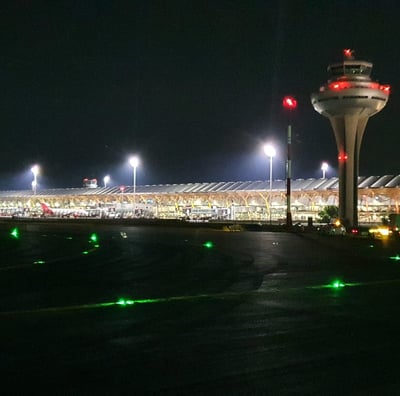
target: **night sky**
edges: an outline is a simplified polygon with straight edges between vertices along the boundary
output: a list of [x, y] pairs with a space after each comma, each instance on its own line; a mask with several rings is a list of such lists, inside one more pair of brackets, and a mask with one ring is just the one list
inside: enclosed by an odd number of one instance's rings
[[336, 176], [337, 150], [329, 121], [312, 109], [310, 96], [327, 78], [326, 68], [330, 62], [342, 59], [342, 48], [353, 48], [356, 58], [374, 62], [373, 78], [393, 87], [388, 106], [369, 120], [361, 149], [360, 175], [400, 174], [398, 126], [399, 100], [397, 93], [399, 73], [398, 1], [250, 1], [172, 1], [100, 1], [88, 0], [52, 1], [16, 0], [0, 5], [1, 41], [0, 63], [1, 103], [0, 189], [28, 189], [32, 178], [30, 167], [37, 162], [42, 167], [38, 185], [43, 188], [80, 187], [84, 177], [101, 179], [109, 173], [113, 185], [132, 185], [132, 169], [127, 162], [130, 154], [137, 154], [142, 161], [137, 173], [137, 184], [157, 184], [248, 180], [265, 180], [269, 178], [269, 161], [261, 149], [265, 142], [274, 142], [278, 152], [273, 165], [273, 178], [285, 178], [284, 169], [288, 115], [280, 106], [284, 96], [290, 94], [296, 97], [299, 106], [289, 121], [293, 126], [293, 178], [321, 177], [321, 161], [331, 164], [326, 176]]

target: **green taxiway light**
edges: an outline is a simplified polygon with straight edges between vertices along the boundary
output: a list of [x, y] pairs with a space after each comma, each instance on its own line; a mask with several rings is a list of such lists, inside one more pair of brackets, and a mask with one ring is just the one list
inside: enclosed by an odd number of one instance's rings
[[[55, 312], [66, 311], [76, 311], [86, 309], [91, 309], [117, 306], [124, 307], [133, 306], [137, 304], [167, 303], [187, 301], [197, 301], [207, 299], [207, 300], [214, 299], [225, 300], [228, 298], [239, 298], [254, 295], [277, 293], [280, 291], [274, 288], [273, 290], [262, 292], [256, 290], [244, 292], [218, 293], [191, 295], [164, 297], [153, 299], [133, 299], [121, 298], [116, 301], [112, 301], [89, 304], [74, 305], [57, 307], [37, 308], [30, 310], [4, 311], [0, 311], [0, 316], [14, 314]], [[329, 284], [314, 286], [305, 286], [306, 289], [320, 290], [321, 289], [339, 289], [345, 287], [368, 286], [381, 285], [391, 283], [400, 283], [400, 278], [391, 280], [354, 283], [344, 283], [337, 279]], [[292, 291], [300, 290], [303, 288], [293, 288]]]
[[121, 299], [116, 302], [117, 305], [125, 306], [128, 305], [133, 305], [135, 303], [134, 300], [129, 300]]
[[161, 303], [177, 300], [188, 300], [193, 298], [193, 296], [186, 296], [184, 297], [161, 298], [157, 299], [143, 299], [133, 300], [121, 298], [117, 301], [112, 301], [99, 303], [75, 305], [56, 307], [39, 308], [30, 310], [6, 311], [0, 311], [0, 316], [5, 314], [9, 315], [10, 314], [37, 313], [45, 313], [45, 312], [49, 313], [53, 312], [70, 311], [77, 311], [85, 309], [91, 309], [118, 306], [126, 307], [131, 306], [138, 304]]
[[38, 261], [34, 261], [33, 264], [43, 264], [46, 262], [43, 260], [36, 260]]
[[90, 237], [90, 242], [97, 243], [98, 241], [98, 235], [96, 233], [92, 233]]
[[388, 257], [392, 260], [393, 260], [397, 261], [400, 260], [400, 255], [398, 254], [395, 256]]
[[361, 282], [355, 283], [356, 282], [350, 283], [343, 283], [342, 281], [338, 280], [334, 280], [329, 284], [314, 286], [308, 286], [305, 288], [310, 289], [327, 289], [325, 288], [334, 289], [340, 289], [345, 287], [362, 286], [368, 284], [366, 283], [359, 283]]
[[[93, 309], [117, 306], [124, 307], [133, 306], [139, 304], [166, 303], [189, 301], [187, 302], [194, 301], [214, 299], [225, 300], [228, 298], [238, 298], [254, 295], [265, 294], [258, 291], [250, 291], [246, 292], [218, 293], [212, 294], [176, 296], [152, 299], [133, 299], [121, 298], [116, 301], [112, 301], [89, 304], [74, 305], [57, 307], [38, 308], [30, 310], [4, 311], [0, 311], [0, 316], [14, 314], [55, 312], [68, 311], [76, 311], [86, 309]], [[388, 281], [363, 283], [344, 283], [339, 280], [336, 280], [328, 285], [310, 286], [306, 287], [306, 289], [317, 289], [332, 288], [337, 289], [346, 286], [364, 286], [382, 284], [388, 283]], [[279, 292], [279, 290], [265, 291], [266, 294]], [[390, 283], [400, 283], [400, 279], [391, 280]], [[299, 290], [302, 288], [295, 288], [294, 290]]]
[[206, 242], [202, 245], [208, 249], [210, 249], [214, 247], [214, 245], [212, 241], [208, 241]]
[[[92, 253], [96, 250], [92, 249], [90, 249], [88, 250], [82, 251], [83, 256], [84, 255], [89, 255], [87, 254]], [[99, 248], [99, 245], [94, 245], [94, 248]]]
[[155, 303], [160, 302], [168, 300], [166, 299], [143, 299], [133, 300], [120, 298], [115, 304], [116, 305], [125, 306], [137, 304], [144, 304]]
[[335, 289], [343, 288], [346, 285], [339, 280], [336, 280], [332, 282], [331, 287]]
[[20, 235], [19, 234], [19, 230], [18, 228], [14, 228], [10, 233], [11, 236], [16, 239], [19, 239]]

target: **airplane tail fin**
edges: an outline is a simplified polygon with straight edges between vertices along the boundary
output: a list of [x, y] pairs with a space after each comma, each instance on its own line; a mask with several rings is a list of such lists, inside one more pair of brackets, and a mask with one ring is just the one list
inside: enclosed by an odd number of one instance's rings
[[43, 214], [55, 215], [54, 214], [54, 213], [52, 209], [47, 205], [45, 203], [41, 203], [42, 211], [43, 209]]

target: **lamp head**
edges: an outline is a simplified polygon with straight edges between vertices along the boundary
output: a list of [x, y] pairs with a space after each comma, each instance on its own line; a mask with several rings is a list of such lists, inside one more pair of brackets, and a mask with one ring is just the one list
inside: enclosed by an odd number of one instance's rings
[[134, 168], [135, 168], [139, 165], [139, 161], [138, 157], [134, 156], [133, 158], [132, 156], [129, 160], [130, 165]]
[[273, 157], [276, 155], [276, 151], [274, 147], [272, 145], [268, 144], [267, 144], [265, 145], [264, 146], [264, 152], [267, 156], [272, 158]]

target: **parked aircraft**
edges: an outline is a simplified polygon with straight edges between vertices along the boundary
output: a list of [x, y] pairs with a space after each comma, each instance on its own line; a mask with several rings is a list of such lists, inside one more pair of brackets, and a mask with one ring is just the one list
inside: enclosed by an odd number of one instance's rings
[[53, 216], [62, 217], [69, 216], [73, 213], [70, 210], [62, 208], [53, 208], [49, 206], [49, 205], [45, 203], [41, 203], [42, 212], [42, 216], [46, 217], [49, 216]]

